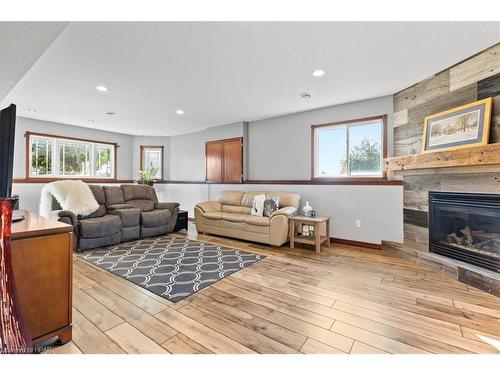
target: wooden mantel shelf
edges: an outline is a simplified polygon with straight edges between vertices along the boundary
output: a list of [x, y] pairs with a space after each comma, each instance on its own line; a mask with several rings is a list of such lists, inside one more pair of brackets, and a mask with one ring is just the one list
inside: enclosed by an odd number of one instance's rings
[[475, 166], [500, 164], [500, 143], [485, 145], [446, 151], [440, 151], [390, 158], [384, 159], [384, 165], [386, 170], [397, 171], [451, 167], [466, 166]]

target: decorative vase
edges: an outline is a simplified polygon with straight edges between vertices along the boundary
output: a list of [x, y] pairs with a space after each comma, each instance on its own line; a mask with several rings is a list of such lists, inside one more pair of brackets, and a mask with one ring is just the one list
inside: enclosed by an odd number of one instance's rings
[[21, 314], [20, 306], [16, 296], [16, 291], [14, 275], [11, 262], [11, 229], [13, 209], [18, 199], [14, 198], [0, 198], [0, 324], [0, 354], [13, 354], [32, 353], [33, 349], [31, 337], [26, 324]]
[[309, 204], [308, 200], [307, 202], [306, 200], [306, 205], [302, 207], [302, 209], [304, 216], [311, 216], [311, 212], [313, 209]]

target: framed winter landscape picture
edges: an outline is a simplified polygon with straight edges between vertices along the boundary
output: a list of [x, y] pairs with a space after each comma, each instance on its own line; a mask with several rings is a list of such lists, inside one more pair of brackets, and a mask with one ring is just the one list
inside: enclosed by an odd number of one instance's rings
[[423, 143], [422, 152], [427, 152], [439, 150], [454, 149], [486, 144], [488, 143], [490, 126], [492, 102], [492, 98], [487, 98], [426, 117], [424, 122]]

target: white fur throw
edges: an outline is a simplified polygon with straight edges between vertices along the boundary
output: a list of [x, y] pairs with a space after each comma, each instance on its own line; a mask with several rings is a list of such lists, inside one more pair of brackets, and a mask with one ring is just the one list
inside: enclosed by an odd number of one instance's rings
[[78, 180], [67, 180], [48, 183], [42, 188], [39, 211], [40, 216], [51, 217], [53, 198], [57, 201], [63, 210], [71, 211], [76, 215], [88, 215], [96, 211], [100, 207], [88, 185], [82, 181]]

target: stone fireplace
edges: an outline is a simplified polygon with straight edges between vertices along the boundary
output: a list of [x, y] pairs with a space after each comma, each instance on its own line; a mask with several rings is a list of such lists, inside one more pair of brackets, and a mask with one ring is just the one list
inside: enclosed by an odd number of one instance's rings
[[428, 212], [429, 238], [429, 251], [494, 271], [500, 272], [500, 194], [492, 194], [442, 192], [430, 191], [428, 199], [429, 208]]
[[500, 233], [500, 167], [494, 166], [454, 167], [433, 169], [403, 170], [396, 173], [396, 178], [403, 180], [403, 194], [404, 244], [383, 242], [383, 248], [398, 256], [413, 260], [427, 268], [443, 273], [464, 283], [500, 297], [500, 251], [499, 247]]

